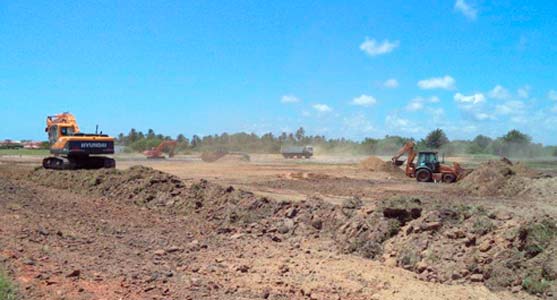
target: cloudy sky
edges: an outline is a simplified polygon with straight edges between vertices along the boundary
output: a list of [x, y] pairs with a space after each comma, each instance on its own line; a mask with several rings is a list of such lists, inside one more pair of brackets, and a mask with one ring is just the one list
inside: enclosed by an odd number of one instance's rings
[[46, 115], [64, 111], [73, 111], [84, 130], [92, 131], [97, 123], [107, 133], [127, 132], [132, 127], [143, 131], [151, 128], [169, 135], [251, 131], [258, 133], [292, 131], [303, 125], [310, 134], [358, 139], [395, 134], [420, 138], [434, 128], [443, 128], [451, 139], [471, 138], [480, 133], [495, 137], [515, 128], [530, 134], [536, 142], [557, 145], [557, 6], [555, 1], [490, 1], [478, 0], [436, 1], [395, 1], [155, 1], [37, 2], [5, 1], [0, 4], [0, 112], [4, 122], [0, 129], [0, 138], [44, 138], [44, 119]]

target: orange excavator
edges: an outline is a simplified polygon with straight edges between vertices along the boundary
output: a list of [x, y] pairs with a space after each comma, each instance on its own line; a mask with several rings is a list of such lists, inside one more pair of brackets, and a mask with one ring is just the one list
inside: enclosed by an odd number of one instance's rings
[[75, 118], [72, 114], [67, 112], [47, 117], [45, 131], [48, 135], [50, 145], [50, 152], [53, 156], [44, 158], [42, 164], [45, 169], [55, 169], [59, 170], [70, 169], [88, 169], [115, 168], [116, 163], [114, 159], [103, 156], [96, 156], [102, 154], [106, 155], [110, 154], [114, 154], [114, 138], [104, 134], [89, 134], [80, 132], [79, 127]]
[[171, 158], [174, 156], [174, 152], [177, 145], [177, 141], [167, 140], [162, 142], [158, 145], [158, 146], [149, 150], [144, 151], [143, 154], [149, 159], [164, 159], [165, 157], [163, 153], [168, 151], [168, 157]]
[[[454, 162], [452, 167], [439, 163], [437, 152], [431, 151], [421, 151], [417, 153], [415, 151], [415, 142], [409, 141], [398, 151], [396, 155], [391, 158], [393, 165], [400, 166], [404, 163], [404, 160], [399, 160], [403, 155], [407, 155], [405, 174], [409, 177], [416, 178], [417, 181], [422, 182], [438, 182], [451, 183], [455, 182], [465, 175], [465, 170], [460, 167], [460, 164]], [[417, 155], [417, 162], [413, 163]]]

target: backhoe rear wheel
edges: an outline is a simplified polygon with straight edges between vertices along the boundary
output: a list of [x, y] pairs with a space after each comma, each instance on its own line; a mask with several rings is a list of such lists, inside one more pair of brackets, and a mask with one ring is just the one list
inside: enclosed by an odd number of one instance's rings
[[430, 182], [432, 179], [432, 173], [427, 169], [421, 169], [416, 172], [416, 180], [419, 182]]

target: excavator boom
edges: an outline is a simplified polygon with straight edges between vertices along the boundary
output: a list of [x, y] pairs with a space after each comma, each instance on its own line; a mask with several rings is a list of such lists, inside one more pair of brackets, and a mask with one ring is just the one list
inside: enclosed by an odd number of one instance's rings
[[415, 167], [414, 162], [416, 155], [415, 150], [414, 152], [415, 143], [411, 141], [408, 141], [404, 146], [399, 149], [397, 153], [393, 156], [391, 160], [393, 164], [397, 166], [401, 166], [404, 162], [403, 160], [399, 160], [402, 156], [406, 154], [407, 156], [405, 174], [409, 177], [414, 177], [414, 171]]
[[143, 154], [149, 159], [160, 159], [164, 158], [164, 157], [163, 153], [166, 149], [170, 158], [174, 156], [174, 152], [177, 145], [177, 142], [172, 140], [168, 140], [161, 142], [158, 146], [149, 150], [144, 151]]

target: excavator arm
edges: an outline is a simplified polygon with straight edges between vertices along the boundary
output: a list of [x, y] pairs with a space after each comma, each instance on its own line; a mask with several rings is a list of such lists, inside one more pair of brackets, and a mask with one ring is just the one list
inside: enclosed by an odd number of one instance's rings
[[158, 146], [149, 150], [144, 151], [144, 155], [148, 158], [164, 158], [163, 153], [166, 150], [168, 153], [168, 157], [172, 157], [174, 156], [174, 152], [177, 145], [177, 142], [172, 140], [168, 140], [161, 142]]
[[391, 158], [392, 163], [397, 166], [401, 166], [404, 162], [403, 160], [399, 160], [402, 156], [406, 154], [407, 156], [406, 167], [405, 172], [407, 176], [412, 177], [414, 176], [414, 172], [415, 168], [414, 162], [413, 162], [416, 156], [416, 153], [414, 149], [415, 145], [415, 143], [411, 141], [408, 141], [404, 146], [400, 148], [396, 154]]
[[412, 162], [416, 155], [415, 150], [414, 152], [415, 143], [411, 141], [408, 141], [404, 146], [400, 148], [396, 154], [392, 157], [391, 161], [396, 165], [402, 165], [403, 161], [399, 160], [399, 158], [406, 154], [407, 154], [408, 158], [408, 162]]
[[174, 152], [177, 145], [177, 143], [176, 141], [168, 140], [167, 141], [160, 142], [162, 143], [155, 149], [158, 151], [162, 153], [166, 149], [167, 149], [169, 158], [174, 156]]

